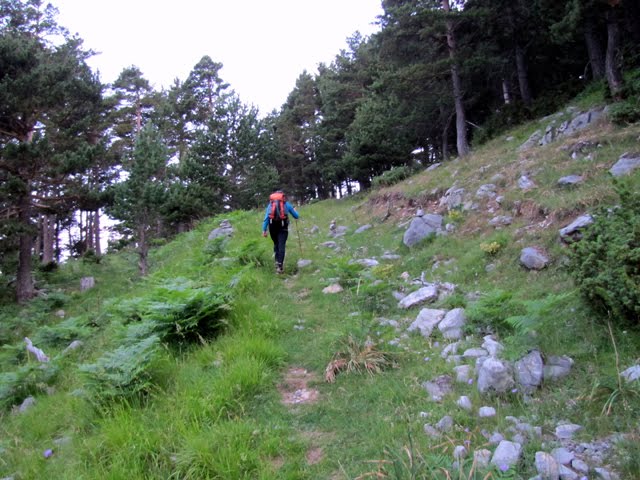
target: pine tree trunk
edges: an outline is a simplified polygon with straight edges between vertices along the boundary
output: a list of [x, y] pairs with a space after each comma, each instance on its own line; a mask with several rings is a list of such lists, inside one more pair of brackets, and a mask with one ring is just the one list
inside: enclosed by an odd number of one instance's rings
[[585, 20], [584, 30], [585, 29], [584, 35], [593, 79], [598, 80], [605, 78], [605, 60], [601, 46], [594, 29], [593, 21], [590, 17]]
[[42, 215], [42, 258], [41, 262], [44, 266], [54, 262], [55, 225], [55, 220], [53, 216], [49, 215]]
[[147, 276], [148, 272], [148, 250], [149, 252], [148, 244], [146, 236], [146, 228], [142, 226], [138, 228], [138, 244], [139, 266], [139, 271], [142, 276]]
[[101, 256], [101, 247], [100, 238], [101, 234], [100, 217], [100, 210], [98, 209], [94, 212], [93, 233], [94, 250], [97, 256]]
[[511, 87], [509, 80], [505, 78], [504, 77], [502, 81], [502, 85], [503, 99], [505, 104], [507, 105], [511, 104], [512, 100]]
[[527, 65], [525, 53], [525, 49], [518, 45], [516, 45], [515, 51], [517, 74], [521, 97], [524, 104], [528, 106], [532, 105], [532, 96], [528, 78]]
[[[466, 126], [466, 118], [463, 100], [461, 81], [459, 74], [456, 57], [456, 42], [452, 20], [446, 20], [447, 41], [451, 63], [451, 72], [453, 89], [453, 93], [456, 115], [456, 133], [458, 156], [463, 157], [469, 153], [469, 147], [467, 139]], [[442, 0], [442, 4], [444, 12], [450, 12], [450, 7], [449, 0]]]
[[31, 231], [30, 203], [29, 184], [26, 190], [19, 202], [19, 217], [23, 230], [19, 237], [19, 260], [16, 284], [16, 299], [18, 303], [23, 304], [35, 296], [35, 292], [32, 274], [32, 261], [33, 235]]
[[623, 78], [617, 63], [617, 55], [619, 48], [620, 36], [618, 16], [618, 9], [612, 6], [607, 13], [607, 45], [605, 65], [606, 76], [610, 92], [612, 96], [615, 100], [620, 100], [622, 96]]

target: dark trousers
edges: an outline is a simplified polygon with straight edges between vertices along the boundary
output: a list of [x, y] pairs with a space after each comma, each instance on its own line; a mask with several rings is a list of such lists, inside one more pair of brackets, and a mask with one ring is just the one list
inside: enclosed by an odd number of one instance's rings
[[274, 251], [275, 261], [281, 268], [284, 264], [286, 243], [288, 236], [288, 223], [286, 220], [283, 225], [282, 221], [273, 219], [269, 226], [269, 230], [270, 236], [274, 244]]

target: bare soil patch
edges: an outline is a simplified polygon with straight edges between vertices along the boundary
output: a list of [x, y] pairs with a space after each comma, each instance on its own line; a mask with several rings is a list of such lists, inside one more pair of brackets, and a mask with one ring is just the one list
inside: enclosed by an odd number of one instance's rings
[[310, 372], [303, 368], [297, 367], [293, 367], [288, 370], [282, 382], [278, 385], [278, 389], [281, 394], [282, 402], [286, 405], [293, 405], [314, 403], [318, 401], [319, 395], [318, 390], [308, 386], [309, 382], [316, 381], [316, 377], [314, 373]]

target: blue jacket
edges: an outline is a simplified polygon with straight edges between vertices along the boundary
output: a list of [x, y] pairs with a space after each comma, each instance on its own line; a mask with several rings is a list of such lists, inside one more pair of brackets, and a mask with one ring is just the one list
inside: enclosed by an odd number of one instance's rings
[[[292, 218], [298, 219], [299, 215], [291, 204], [287, 201], [285, 204], [285, 208], [286, 214], [294, 217]], [[263, 223], [262, 230], [263, 232], [267, 231], [269, 223], [270, 203], [266, 207]]]

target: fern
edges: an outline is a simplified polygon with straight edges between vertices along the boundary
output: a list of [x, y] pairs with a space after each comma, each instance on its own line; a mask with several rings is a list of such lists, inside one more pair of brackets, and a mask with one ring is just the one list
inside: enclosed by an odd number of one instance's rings
[[514, 330], [516, 334], [523, 335], [531, 333], [544, 327], [545, 323], [556, 319], [559, 310], [561, 310], [568, 299], [573, 296], [574, 292], [568, 292], [560, 294], [552, 294], [540, 299], [531, 300], [521, 302], [525, 309], [525, 313], [508, 317], [503, 321]]
[[130, 398], [138, 394], [146, 392], [152, 387], [152, 382], [150, 370], [150, 364], [154, 359], [160, 347], [160, 340], [158, 336], [154, 335], [137, 343], [120, 347], [113, 351], [107, 353], [92, 364], [84, 364], [79, 367], [81, 373], [85, 375], [88, 387], [97, 399], [107, 400], [121, 398]]

